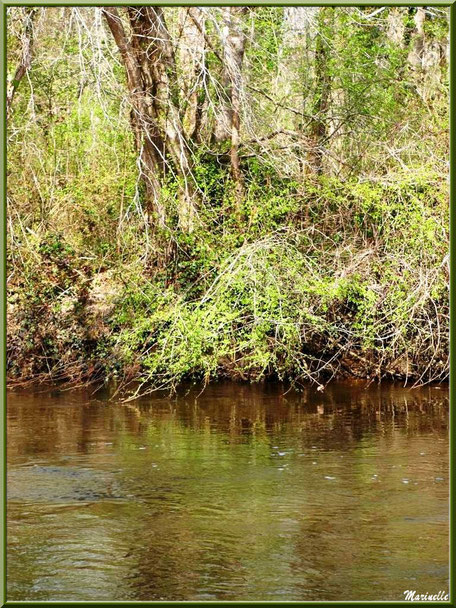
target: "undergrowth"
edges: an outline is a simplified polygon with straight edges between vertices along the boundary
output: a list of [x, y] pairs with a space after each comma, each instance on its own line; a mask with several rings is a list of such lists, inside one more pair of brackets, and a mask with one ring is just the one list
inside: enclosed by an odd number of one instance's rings
[[[225, 376], [253, 381], [273, 377], [297, 384], [310, 381], [322, 385], [334, 376], [351, 375], [375, 379], [396, 378], [416, 384], [446, 379], [448, 372], [448, 206], [446, 181], [429, 170], [410, 170], [374, 179], [342, 181], [334, 178], [313, 178], [299, 184], [274, 175], [265, 183], [257, 171], [249, 182], [244, 206], [234, 215], [229, 180], [221, 168], [206, 169], [196, 173], [206, 197], [198, 229], [186, 236], [171, 227], [163, 234], [147, 234], [131, 227], [142, 220], [132, 212], [128, 227], [118, 236], [119, 210], [113, 205], [111, 229], [109, 215], [104, 219], [104, 233], [73, 242], [70, 231], [26, 231], [10, 234], [9, 265], [14, 269], [9, 278], [8, 378], [18, 383], [38, 378], [104, 382], [115, 378], [123, 389], [131, 385], [133, 394], [159, 389], [174, 390], [183, 379], [205, 382]], [[157, 251], [168, 250], [166, 265], [155, 264]], [[90, 217], [90, 202], [84, 201], [84, 217]]]

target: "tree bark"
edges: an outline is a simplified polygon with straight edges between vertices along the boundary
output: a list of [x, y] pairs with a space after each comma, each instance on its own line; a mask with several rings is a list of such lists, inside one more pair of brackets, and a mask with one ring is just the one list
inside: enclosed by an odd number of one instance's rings
[[197, 7], [180, 7], [179, 11], [180, 33], [180, 53], [179, 53], [181, 76], [182, 118], [183, 127], [186, 137], [196, 143], [201, 141], [200, 133], [205, 95], [204, 83], [206, 76], [205, 53], [205, 20], [202, 11]]
[[165, 143], [159, 131], [152, 101], [148, 96], [144, 75], [141, 66], [141, 59], [132, 39], [125, 32], [119, 13], [115, 7], [105, 7], [103, 12], [107, 22], [121, 55], [125, 68], [131, 105], [130, 118], [135, 141], [135, 145], [139, 156], [139, 170], [146, 189], [146, 206], [149, 214], [155, 213], [159, 227], [164, 227], [166, 223], [166, 215], [161, 200], [161, 182], [164, 171], [164, 165]]
[[247, 13], [247, 7], [232, 6], [223, 8], [225, 25], [223, 29], [224, 39], [224, 80], [229, 83], [230, 113], [229, 111], [231, 145], [230, 152], [231, 173], [235, 187], [236, 201], [238, 208], [244, 196], [244, 184], [240, 164], [239, 150], [240, 142], [240, 120], [242, 105], [242, 70], [246, 41], [246, 37], [242, 28], [241, 17]]
[[411, 34], [412, 44], [412, 48], [409, 53], [408, 60], [413, 67], [418, 68], [422, 68], [422, 58], [425, 38], [424, 27], [424, 23], [427, 16], [423, 7], [417, 7], [414, 16], [414, 29]]
[[6, 105], [7, 117], [9, 113], [15, 93], [22, 79], [30, 69], [31, 65], [33, 49], [33, 37], [34, 33], [33, 28], [33, 23], [37, 13], [37, 8], [33, 7], [24, 7], [24, 25], [21, 40], [22, 47], [21, 52], [21, 58], [14, 75], [7, 86], [6, 99]]
[[333, 9], [320, 8], [319, 17], [319, 30], [316, 37], [315, 60], [315, 93], [313, 111], [313, 117], [311, 125], [313, 148], [311, 155], [311, 163], [313, 172], [320, 176], [323, 172], [324, 146], [328, 130], [327, 119], [331, 87], [331, 81], [328, 69], [329, 51], [327, 42], [325, 38], [326, 34], [321, 31], [326, 22], [326, 18], [325, 11]]
[[139, 153], [141, 176], [145, 184], [148, 206], [156, 213], [159, 225], [164, 226], [167, 222], [167, 214], [163, 204], [161, 193], [164, 178], [169, 168], [173, 171], [178, 181], [178, 202], [177, 211], [179, 226], [185, 232], [191, 232], [195, 225], [199, 197], [191, 173], [191, 159], [189, 143], [185, 135], [177, 103], [179, 89], [174, 51], [161, 6], [126, 7], [125, 14], [131, 30], [127, 36], [116, 7], [107, 7], [102, 10], [121, 54], [125, 68], [132, 107], [131, 118], [137, 149]]

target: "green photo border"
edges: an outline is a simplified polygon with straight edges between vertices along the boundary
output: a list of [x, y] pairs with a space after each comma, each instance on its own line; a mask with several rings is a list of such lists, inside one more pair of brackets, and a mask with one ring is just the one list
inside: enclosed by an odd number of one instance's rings
[[108, 605], [158, 605], [169, 606], [179, 604], [198, 605], [202, 604], [212, 606], [224, 604], [237, 605], [324, 605], [328, 604], [366, 606], [378, 604], [403, 605], [407, 601], [301, 601], [276, 602], [256, 601], [210, 601], [206, 602], [184, 601], [114, 601], [60, 602], [7, 601], [6, 596], [6, 275], [6, 92], [6, 15], [7, 7], [16, 6], [105, 6], [110, 5], [209, 6], [366, 6], [427, 6], [450, 7], [450, 200], [449, 210], [450, 216], [450, 425], [449, 430], [450, 454], [450, 574], [449, 601], [435, 602], [416, 601], [411, 603], [419, 605], [445, 605], [454, 606], [454, 583], [452, 575], [454, 568], [454, 543], [451, 538], [454, 527], [454, 485], [452, 478], [454, 451], [454, 417], [452, 413], [452, 406], [456, 393], [453, 355], [456, 351], [456, 322], [454, 308], [456, 301], [456, 281], [451, 280], [455, 274], [456, 252], [456, 200], [456, 176], [455, 172], [456, 154], [456, 92], [451, 89], [456, 89], [456, 0], [444, 2], [435, 0], [407, 2], [383, 2], [376, 0], [365, 1], [335, 0], [303, 1], [285, 0], [232, 0], [224, 2], [223, 0], [171, 0], [151, 2], [134, 0], [127, 2], [121, 0], [95, 1], [87, 0], [65, 1], [49, 0], [45, 2], [0, 0], [0, 27], [2, 56], [0, 81], [2, 94], [0, 127], [2, 142], [1, 165], [2, 204], [0, 208], [0, 238], [2, 257], [1, 267], [2, 281], [2, 302], [0, 318], [2, 345], [0, 352], [2, 386], [0, 399], [3, 427], [3, 431], [0, 435], [2, 464], [1, 469], [0, 498], [2, 507], [0, 511], [2, 516], [0, 545], [2, 550], [0, 565], [0, 606], [14, 606], [85, 605], [89, 606]]

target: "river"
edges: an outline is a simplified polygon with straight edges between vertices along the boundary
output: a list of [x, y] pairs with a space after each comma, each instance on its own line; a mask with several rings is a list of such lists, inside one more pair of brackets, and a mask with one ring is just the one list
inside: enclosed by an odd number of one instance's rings
[[87, 390], [10, 392], [7, 401], [8, 509], [7, 599], [39, 601], [256, 600], [266, 601], [353, 600], [403, 600], [406, 589], [429, 594], [448, 590], [449, 496], [448, 387], [409, 389], [389, 384], [333, 383], [321, 393], [310, 387], [299, 394], [274, 384], [252, 385], [222, 383], [185, 391], [177, 397], [149, 396], [127, 404]]

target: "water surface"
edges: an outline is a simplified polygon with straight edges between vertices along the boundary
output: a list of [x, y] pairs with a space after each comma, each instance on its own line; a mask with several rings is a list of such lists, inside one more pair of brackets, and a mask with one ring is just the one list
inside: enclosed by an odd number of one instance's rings
[[444, 386], [411, 390], [390, 385], [332, 384], [322, 394], [311, 388], [297, 395], [277, 385], [249, 386], [229, 383], [211, 385], [199, 397], [196, 389], [176, 398], [148, 397], [125, 405], [86, 391], [18, 393], [8, 394], [8, 600], [75, 601], [102, 600], [283, 600], [403, 600], [405, 589], [432, 594], [448, 590], [448, 392]]

